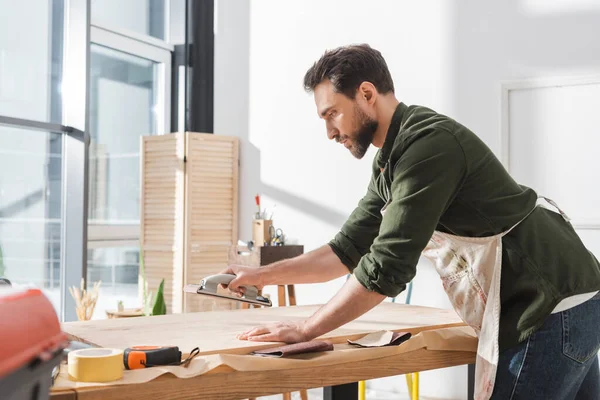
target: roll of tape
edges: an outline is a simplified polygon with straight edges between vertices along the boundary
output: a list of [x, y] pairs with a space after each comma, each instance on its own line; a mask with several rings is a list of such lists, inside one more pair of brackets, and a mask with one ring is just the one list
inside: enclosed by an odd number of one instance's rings
[[100, 348], [92, 348], [90, 349], [84, 349], [73, 351], [68, 354], [68, 369], [69, 379], [81, 382], [108, 382], [121, 379], [123, 375], [124, 366], [123, 361], [123, 351], [118, 349]]

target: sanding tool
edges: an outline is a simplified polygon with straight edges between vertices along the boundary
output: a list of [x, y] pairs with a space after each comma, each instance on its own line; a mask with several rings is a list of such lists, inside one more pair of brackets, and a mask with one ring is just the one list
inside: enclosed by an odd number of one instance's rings
[[235, 275], [227, 274], [215, 274], [202, 279], [199, 285], [195, 285], [189, 284], [184, 286], [184, 292], [193, 293], [217, 297], [247, 303], [270, 307], [273, 305], [269, 299], [258, 294], [258, 289], [253, 286], [245, 286], [243, 294], [234, 293], [226, 289], [220, 290], [221, 285], [226, 286], [235, 278]]

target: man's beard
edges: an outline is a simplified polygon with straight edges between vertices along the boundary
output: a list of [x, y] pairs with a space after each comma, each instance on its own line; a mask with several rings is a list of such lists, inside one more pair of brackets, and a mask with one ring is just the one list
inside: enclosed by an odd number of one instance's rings
[[349, 149], [352, 155], [358, 159], [362, 159], [366, 153], [373, 140], [376, 131], [378, 127], [378, 121], [371, 118], [359, 108], [355, 106], [355, 111], [357, 118], [360, 122], [360, 126], [354, 135], [353, 145]]

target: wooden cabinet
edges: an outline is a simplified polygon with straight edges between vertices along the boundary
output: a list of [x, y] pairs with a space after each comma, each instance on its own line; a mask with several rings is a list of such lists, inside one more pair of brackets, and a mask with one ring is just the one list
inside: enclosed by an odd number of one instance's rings
[[217, 273], [227, 266], [229, 250], [237, 242], [238, 230], [238, 207], [239, 143], [237, 137], [199, 133], [186, 132], [157, 136], [146, 136], [141, 138], [141, 221], [140, 244], [143, 251], [146, 277], [150, 290], [155, 292], [161, 280], [165, 279], [164, 291], [168, 314], [205, 310], [207, 297], [183, 293], [182, 288], [186, 283], [198, 283], [205, 276]]

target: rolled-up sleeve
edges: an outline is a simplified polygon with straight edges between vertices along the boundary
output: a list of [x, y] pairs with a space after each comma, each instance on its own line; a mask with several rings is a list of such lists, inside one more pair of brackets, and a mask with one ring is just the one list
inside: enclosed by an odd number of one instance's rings
[[369, 290], [394, 298], [403, 291], [416, 274], [416, 269], [421, 253], [431, 237], [442, 215], [455, 197], [466, 174], [467, 169], [465, 157], [462, 147], [452, 133], [444, 130], [439, 130], [413, 141], [389, 167], [392, 168], [391, 200], [381, 221], [378, 233], [374, 239], [369, 250], [360, 260], [353, 272], [358, 281]]
[[358, 264], [360, 260], [368, 251], [379, 231], [382, 218], [380, 211], [384, 204], [383, 201], [376, 191], [376, 175], [373, 174], [366, 193], [360, 201], [340, 230], [336, 235], [329, 243], [333, 251], [348, 268], [351, 273]]

